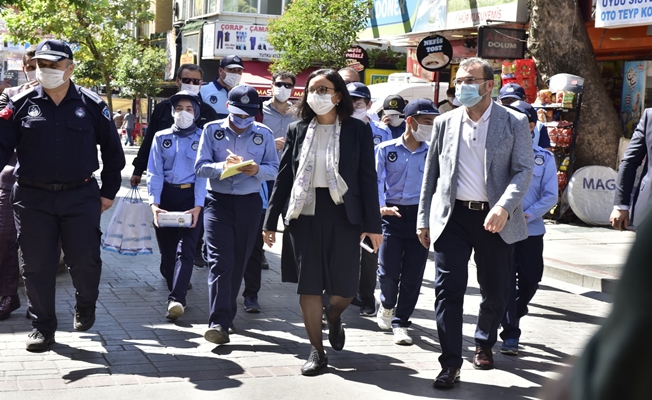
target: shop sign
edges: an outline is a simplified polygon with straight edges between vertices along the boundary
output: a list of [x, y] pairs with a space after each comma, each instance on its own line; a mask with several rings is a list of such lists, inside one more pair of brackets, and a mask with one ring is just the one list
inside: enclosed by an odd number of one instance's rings
[[521, 29], [517, 29], [495, 28], [487, 26], [478, 27], [478, 57], [489, 59], [520, 59], [524, 58], [526, 47], [526, 31]]
[[217, 21], [214, 26], [215, 33], [214, 48], [214, 57], [221, 57], [231, 55], [237, 55], [244, 58], [260, 58], [265, 59], [278, 58], [279, 54], [267, 41], [267, 35], [268, 27], [265, 25], [252, 25], [233, 22], [221, 22]]
[[447, 30], [477, 26], [487, 24], [487, 20], [505, 21], [514, 22], [526, 22], [528, 17], [527, 0], [457, 0], [455, 1], [448, 1], [448, 5], [446, 23]]
[[215, 44], [215, 23], [208, 23], [204, 24], [202, 32], [203, 36], [202, 54], [201, 55], [203, 59], [210, 59], [214, 58]]
[[635, 0], [597, 0], [595, 4], [596, 8], [595, 13], [595, 28], [617, 28], [631, 26], [639, 26], [652, 24], [652, 5], [649, 1]]
[[364, 83], [367, 85], [382, 83], [388, 82], [389, 75], [393, 73], [400, 72], [396, 70], [386, 69], [377, 69], [371, 68], [365, 70], [365, 79]]
[[180, 64], [195, 64], [195, 55], [188, 49], [185, 54], [181, 55], [180, 58]]
[[410, 33], [411, 26], [410, 22], [413, 18], [414, 11], [417, 8], [418, 0], [374, 0], [374, 7], [370, 15], [366, 29], [359, 33], [359, 39], [377, 38], [382, 37]]
[[446, 30], [447, 14], [447, 0], [436, 0], [432, 1], [425, 1], [421, 3], [416, 11], [416, 15], [414, 23], [412, 27], [412, 33], [421, 32], [429, 32], [442, 30]]
[[418, 60], [417, 54], [417, 50], [414, 46], [407, 49], [407, 61], [406, 70], [414, 76], [422, 78], [430, 81], [434, 81], [434, 73], [424, 69], [421, 65]]
[[359, 72], [363, 71], [364, 69], [368, 68], [369, 64], [369, 59], [366, 50], [360, 46], [353, 46], [345, 53], [345, 57], [347, 64], [347, 66], [352, 68]]
[[421, 40], [421, 41], [417, 47], [416, 54], [419, 64], [425, 69], [429, 71], [438, 71], [443, 69], [450, 64], [453, 53], [452, 47], [449, 41], [441, 35], [431, 35]]

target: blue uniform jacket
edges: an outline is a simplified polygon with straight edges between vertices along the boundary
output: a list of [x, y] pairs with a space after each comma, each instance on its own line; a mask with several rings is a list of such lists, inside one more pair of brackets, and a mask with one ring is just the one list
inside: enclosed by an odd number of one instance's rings
[[387, 141], [392, 139], [392, 134], [388, 127], [384, 124], [380, 122], [376, 121], [370, 120], [369, 124], [371, 128], [373, 137], [374, 146], [377, 146], [383, 142]]
[[406, 147], [402, 137], [384, 142], [377, 146], [375, 150], [375, 158], [378, 181], [379, 202], [381, 207], [386, 206], [387, 203], [399, 205], [415, 205], [419, 204], [419, 199], [428, 148], [428, 144], [424, 142], [413, 152]]
[[528, 236], [543, 235], [546, 231], [542, 217], [558, 202], [558, 185], [554, 155], [549, 151], [543, 149], [538, 146], [534, 146], [534, 162], [533, 177], [528, 190], [522, 200], [522, 207], [526, 216], [528, 232]]
[[227, 117], [229, 113], [226, 104], [228, 100], [228, 90], [224, 87], [216, 79], [212, 82], [206, 83], [200, 87], [200, 95], [204, 103], [209, 105], [214, 109], [217, 114], [217, 118], [222, 119]]

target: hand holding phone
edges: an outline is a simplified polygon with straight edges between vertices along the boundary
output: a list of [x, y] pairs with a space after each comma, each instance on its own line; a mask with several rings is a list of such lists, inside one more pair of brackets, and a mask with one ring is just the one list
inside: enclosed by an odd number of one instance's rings
[[370, 253], [374, 253], [374, 252], [373, 248], [372, 248], [365, 243], [366, 235], [360, 242], [359, 246], [365, 250]]

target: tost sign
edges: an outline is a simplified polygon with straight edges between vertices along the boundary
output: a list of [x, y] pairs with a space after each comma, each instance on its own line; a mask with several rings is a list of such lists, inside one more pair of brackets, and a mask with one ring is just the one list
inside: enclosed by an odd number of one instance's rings
[[526, 31], [521, 29], [517, 29], [495, 28], [487, 26], [482, 26], [478, 28], [478, 57], [488, 59], [523, 59], [525, 54], [526, 46]]
[[364, 69], [368, 68], [369, 64], [369, 59], [366, 50], [360, 46], [351, 46], [345, 54], [345, 58], [347, 62], [347, 66], [352, 68], [359, 72], [363, 71]]
[[453, 52], [452, 46], [447, 39], [439, 35], [431, 35], [422, 40], [417, 47], [416, 53], [419, 64], [425, 69], [429, 71], [438, 71], [448, 66], [452, 58]]

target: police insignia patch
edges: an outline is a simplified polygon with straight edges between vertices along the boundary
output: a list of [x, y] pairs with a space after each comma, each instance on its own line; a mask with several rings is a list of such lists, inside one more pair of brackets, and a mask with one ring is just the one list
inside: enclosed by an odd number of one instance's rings
[[105, 106], [102, 111], [102, 114], [106, 119], [110, 121], [112, 120], [111, 117], [108, 107], [109, 106]]
[[395, 152], [389, 152], [387, 155], [387, 160], [390, 162], [395, 162], [397, 159], [397, 153]]
[[172, 145], [172, 141], [169, 139], [165, 139], [162, 144], [163, 147], [166, 148], [166, 149], [171, 147]]
[[241, 98], [241, 103], [246, 104], [248, 104], [250, 101], [249, 97], [247, 95], [243, 95]]
[[194, 141], [191, 146], [192, 150], [197, 151], [198, 149], [199, 142], [198, 141]]
[[224, 137], [224, 131], [222, 130], [216, 130], [214, 134], [214, 138], [217, 140], [222, 140]]
[[255, 134], [253, 138], [253, 143], [257, 145], [261, 145], [263, 142], [263, 136], [260, 134]]
[[209, 97], [209, 99], [210, 103], [215, 104], [217, 103], [217, 97], [213, 95]]
[[84, 107], [78, 107], [75, 111], [75, 115], [80, 118], [83, 118], [85, 115], [85, 111]]
[[379, 136], [374, 136], [373, 139], [374, 145], [377, 145], [381, 143], [381, 137]]
[[33, 105], [28, 108], [28, 115], [31, 117], [37, 117], [41, 115], [41, 111], [38, 105]]
[[544, 157], [541, 155], [536, 155], [534, 161], [535, 164], [539, 166], [543, 165], [544, 163]]

